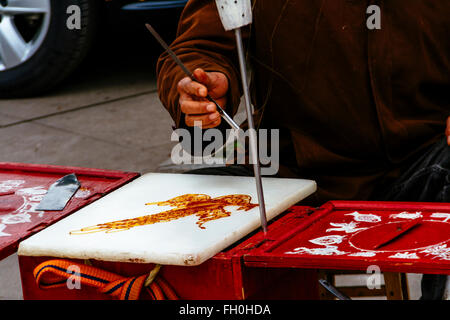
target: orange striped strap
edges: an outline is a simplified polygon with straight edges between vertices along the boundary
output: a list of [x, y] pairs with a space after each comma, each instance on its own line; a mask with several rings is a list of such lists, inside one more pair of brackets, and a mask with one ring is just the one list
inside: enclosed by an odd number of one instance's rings
[[[38, 265], [34, 270], [33, 274], [37, 284], [42, 289], [48, 289], [67, 286], [67, 280], [69, 279], [88, 286], [96, 288], [101, 292], [122, 300], [137, 300], [147, 279], [148, 275], [144, 275], [133, 277], [124, 277], [92, 266], [76, 263], [70, 260], [56, 259], [46, 261]], [[179, 299], [173, 289], [160, 276], [152, 281], [147, 281], [146, 288], [154, 300], [163, 300], [167, 299], [174, 300]], [[156, 276], [151, 271], [152, 279]]]

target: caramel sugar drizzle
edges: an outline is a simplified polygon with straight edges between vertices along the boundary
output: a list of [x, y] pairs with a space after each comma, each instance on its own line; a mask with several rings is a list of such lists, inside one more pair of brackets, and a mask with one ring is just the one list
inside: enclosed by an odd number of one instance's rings
[[206, 222], [230, 216], [231, 212], [225, 209], [226, 206], [238, 206], [237, 210], [241, 210], [248, 211], [259, 205], [257, 204], [251, 204], [251, 196], [242, 194], [221, 196], [214, 198], [204, 194], [186, 194], [166, 201], [147, 203], [145, 205], [171, 206], [176, 208], [155, 214], [128, 219], [113, 221], [83, 228], [79, 230], [69, 232], [74, 235], [101, 232], [109, 233], [123, 231], [139, 226], [171, 221], [193, 215], [198, 216], [197, 226], [202, 229], [205, 229], [204, 225]]

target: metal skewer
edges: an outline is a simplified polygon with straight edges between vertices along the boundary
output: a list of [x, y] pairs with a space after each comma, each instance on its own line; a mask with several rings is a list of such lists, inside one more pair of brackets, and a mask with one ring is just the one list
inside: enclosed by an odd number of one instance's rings
[[253, 113], [247, 81], [246, 61], [244, 52], [241, 32], [241, 28], [252, 23], [252, 6], [250, 0], [231, 1], [227, 0], [215, 0], [217, 9], [223, 26], [226, 31], [234, 30], [240, 67], [243, 91], [249, 129], [250, 155], [253, 162], [253, 166], [256, 183], [257, 192], [260, 211], [260, 220], [265, 237], [267, 233], [267, 221], [261, 174], [258, 152], [258, 142], [253, 119]]
[[337, 288], [332, 285], [327, 281], [322, 279], [321, 279], [319, 281], [320, 284], [337, 298], [340, 300], [351, 300], [348, 296], [339, 291]]
[[[195, 77], [193, 73], [186, 67], [178, 57], [170, 48], [167, 44], [154, 29], [148, 22], [145, 26], [152, 34], [165, 50], [182, 70], [183, 70], [186, 75], [194, 81], [199, 82]], [[217, 110], [222, 117], [233, 129], [238, 130], [240, 129], [239, 125], [232, 119], [214, 99], [208, 94], [206, 97], [209, 101], [213, 102], [216, 106]]]
[[[255, 127], [253, 121], [253, 113], [247, 81], [246, 61], [244, 52], [241, 32], [240, 28], [251, 23], [252, 19], [251, 4], [250, 0], [233, 1], [221, 0], [216, 0], [216, 3], [221, 21], [226, 31], [234, 30], [237, 46], [245, 104], [249, 129], [250, 155], [253, 162], [253, 166], [260, 212], [260, 220], [264, 235], [267, 236], [267, 220], [265, 203], [262, 182], [260, 165], [258, 153], [258, 142]], [[166, 51], [191, 79], [198, 82], [195, 77], [184, 65], [176, 55], [150, 25], [146, 24], [147, 28], [160, 43]], [[214, 100], [208, 94], [207, 99], [215, 104], [220, 114], [230, 125], [233, 129], [239, 129], [239, 127]]]
[[244, 51], [243, 46], [241, 32], [241, 28], [235, 29], [235, 34], [238, 52], [242, 82], [248, 124], [250, 133], [249, 138], [251, 159], [253, 160], [253, 166], [256, 183], [259, 207], [260, 209], [260, 218], [264, 236], [267, 232], [267, 221], [265, 203], [263, 192], [263, 190], [259, 158], [257, 144], [257, 137], [253, 119], [253, 114], [250, 99], [249, 91], [247, 83], [247, 75]]

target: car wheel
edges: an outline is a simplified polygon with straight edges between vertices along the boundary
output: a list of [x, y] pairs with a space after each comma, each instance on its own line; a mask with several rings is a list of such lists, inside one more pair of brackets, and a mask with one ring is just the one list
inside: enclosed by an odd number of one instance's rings
[[[85, 56], [92, 42], [96, 28], [96, 0], [0, 0], [0, 98], [24, 97], [42, 93], [52, 88], [66, 78], [77, 66]], [[80, 28], [69, 28], [67, 22], [73, 12], [66, 9], [74, 4], [80, 8]]]

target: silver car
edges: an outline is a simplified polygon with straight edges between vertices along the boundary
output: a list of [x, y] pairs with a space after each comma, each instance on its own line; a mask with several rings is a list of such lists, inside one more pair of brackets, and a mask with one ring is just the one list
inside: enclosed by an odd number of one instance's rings
[[35, 95], [49, 90], [66, 78], [80, 63], [86, 55], [95, 38], [99, 17], [107, 2], [123, 10], [159, 10], [184, 7], [186, 0], [150, 1], [140, 2], [128, 0], [0, 0], [0, 98], [22, 97]]

